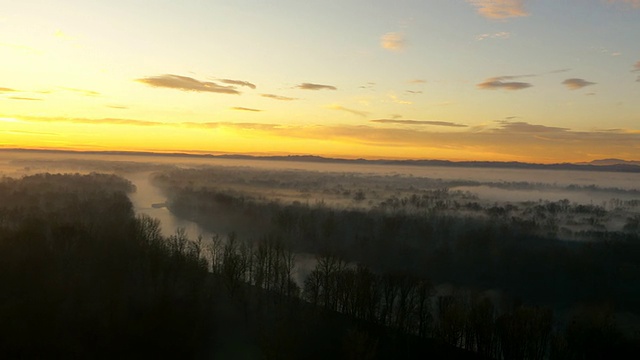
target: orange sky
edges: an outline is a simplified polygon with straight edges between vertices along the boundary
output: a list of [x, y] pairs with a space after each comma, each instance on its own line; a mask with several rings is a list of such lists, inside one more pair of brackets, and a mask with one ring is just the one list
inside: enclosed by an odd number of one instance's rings
[[274, 2], [244, 1], [226, 5], [197, 2], [63, 1], [50, 4], [28, 0], [11, 3], [0, 15], [0, 72], [0, 147], [69, 149], [268, 154], [308, 154], [352, 158], [402, 158], [552, 162], [587, 161], [600, 158], [640, 159], [640, 51], [636, 43], [640, 28], [640, 2], [634, 0], [566, 2], [522, 0], [393, 1], [278, 1]]

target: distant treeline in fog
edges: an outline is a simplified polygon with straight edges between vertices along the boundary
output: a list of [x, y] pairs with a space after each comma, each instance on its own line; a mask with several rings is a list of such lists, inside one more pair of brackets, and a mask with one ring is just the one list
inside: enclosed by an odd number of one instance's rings
[[[305, 300], [326, 308], [414, 334], [440, 338], [451, 344], [497, 358], [539, 358], [553, 353], [558, 359], [580, 352], [599, 354], [620, 342], [598, 342], [608, 337], [622, 339], [614, 320], [614, 312], [630, 312], [636, 314], [640, 311], [640, 262], [640, 217], [636, 214], [638, 201], [613, 199], [606, 206], [574, 203], [567, 200], [513, 203], [487, 203], [468, 193], [438, 187], [438, 181], [417, 188], [411, 178], [362, 177], [288, 172], [284, 175], [262, 170], [179, 170], [155, 175], [155, 182], [167, 192], [171, 212], [197, 222], [211, 231], [235, 228], [246, 242], [241, 253], [250, 253], [266, 239], [276, 239], [296, 252], [319, 254], [318, 266], [306, 279], [302, 294]], [[470, 323], [477, 315], [484, 318], [483, 330], [488, 332], [491, 344], [479, 344], [477, 331]], [[603, 224], [622, 215], [624, 224], [620, 230], [608, 230]], [[448, 294], [434, 293], [431, 284], [455, 284]], [[304, 194], [324, 193], [327, 200], [304, 201]], [[242, 280], [256, 284], [248, 264]], [[585, 340], [599, 331], [608, 332], [595, 340]], [[525, 334], [527, 340], [500, 338]], [[339, 196], [349, 196], [349, 203], [336, 201]], [[560, 318], [554, 318], [553, 312], [563, 313]], [[525, 345], [528, 340], [541, 343]], [[283, 289], [291, 290], [285, 281]]]

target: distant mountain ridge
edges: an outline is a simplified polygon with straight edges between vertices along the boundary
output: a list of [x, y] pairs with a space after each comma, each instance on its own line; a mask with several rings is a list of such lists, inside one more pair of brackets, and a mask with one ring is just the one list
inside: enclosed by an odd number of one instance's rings
[[111, 155], [128, 156], [148, 156], [226, 159], [253, 160], [288, 161], [318, 163], [369, 164], [384, 165], [431, 166], [479, 168], [524, 169], [563, 170], [621, 172], [640, 173], [640, 161], [631, 161], [619, 159], [602, 159], [579, 163], [567, 163], [545, 164], [520, 162], [514, 161], [510, 162], [496, 161], [460, 161], [438, 160], [419, 160], [413, 159], [401, 160], [367, 159], [360, 158], [356, 159], [332, 158], [313, 155], [293, 155], [261, 156], [238, 154], [223, 154], [219, 155], [207, 154], [196, 154], [175, 152], [171, 153], [124, 151], [82, 151], [60, 150], [16, 149], [3, 148], [0, 152], [46, 153], [69, 154]]
[[602, 159], [594, 160], [590, 162], [586, 163], [579, 163], [577, 164], [584, 165], [608, 166], [613, 165], [633, 165], [640, 166], [640, 161], [631, 161], [613, 158], [609, 158], [611, 159]]

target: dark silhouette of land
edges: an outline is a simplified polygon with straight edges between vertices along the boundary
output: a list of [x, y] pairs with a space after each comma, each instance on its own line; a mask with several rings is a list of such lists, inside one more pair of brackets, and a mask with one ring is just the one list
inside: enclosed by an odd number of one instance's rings
[[588, 163], [567, 163], [545, 164], [517, 162], [479, 161], [417, 160], [361, 159], [330, 158], [312, 155], [260, 156], [237, 154], [222, 154], [218, 155], [175, 152], [166, 153], [123, 151], [80, 151], [58, 150], [10, 149], [0, 149], [0, 151], [27, 153], [78, 154], [107, 155], [129, 155], [159, 157], [190, 158], [208, 158], [252, 160], [289, 161], [318, 163], [390, 165], [429, 166], [475, 168], [531, 169], [546, 170], [566, 170], [589, 171], [622, 172], [630, 172], [635, 173], [640, 172], [640, 161], [629, 161], [618, 159], [609, 159], [595, 160]]
[[[137, 190], [131, 182], [113, 174], [42, 174], [0, 179], [0, 356], [8, 358], [87, 358], [144, 357], [286, 359], [421, 359], [425, 358], [560, 359], [620, 358], [640, 351], [640, 337], [620, 325], [640, 314], [640, 223], [638, 189], [548, 185], [553, 189], [610, 193], [622, 196], [603, 205], [574, 203], [568, 200], [525, 202], [482, 202], [475, 195], [449, 187], [482, 184], [512, 189], [526, 189], [543, 185], [527, 183], [489, 183], [404, 177], [227, 168], [184, 169], [158, 166], [151, 179], [167, 196], [167, 202], [155, 204], [216, 234], [210, 239], [189, 239], [181, 229], [171, 236], [162, 235], [158, 220], [136, 214], [127, 195]], [[301, 252], [316, 256], [307, 273], [295, 273]], [[322, 196], [322, 201], [307, 201], [315, 194]]]

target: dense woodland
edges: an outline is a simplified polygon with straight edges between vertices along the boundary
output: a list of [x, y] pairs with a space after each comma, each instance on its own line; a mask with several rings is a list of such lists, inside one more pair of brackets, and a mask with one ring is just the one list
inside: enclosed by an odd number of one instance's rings
[[[87, 358], [140, 357], [224, 359], [351, 358], [418, 358], [431, 354], [452, 358], [470, 358], [470, 354], [438, 341], [422, 339], [393, 331], [309, 304], [299, 297], [299, 290], [289, 281], [287, 290], [283, 292], [284, 263], [265, 265], [266, 272], [250, 281], [245, 278], [246, 244], [240, 244], [231, 236], [223, 242], [218, 239], [205, 247], [202, 241], [191, 241], [180, 231], [169, 237], [162, 237], [158, 221], [144, 216], [136, 217], [126, 193], [134, 190], [132, 183], [111, 174], [61, 175], [41, 174], [18, 179], [4, 178], [0, 181], [0, 339], [1, 358]], [[269, 243], [267, 253], [292, 254], [275, 243]]]
[[[318, 253], [317, 267], [306, 278], [301, 293], [303, 299], [324, 308], [414, 335], [439, 339], [490, 358], [599, 358], [628, 347], [637, 349], [638, 334], [618, 326], [625, 314], [640, 314], [640, 241], [636, 200], [613, 199], [602, 205], [572, 203], [568, 200], [519, 203], [487, 203], [468, 193], [448, 190], [440, 181], [426, 180], [417, 188], [415, 179], [375, 177], [338, 179], [334, 176], [270, 172], [237, 169], [233, 171], [182, 170], [157, 174], [154, 181], [168, 193], [170, 211], [217, 231], [228, 226], [238, 228], [246, 239], [236, 252], [244, 259], [242, 281], [269, 288], [261, 279], [263, 244], [276, 242], [296, 253]], [[311, 189], [324, 194], [321, 201], [308, 196], [306, 201], [291, 195], [296, 190], [308, 195]], [[618, 230], [608, 230], [604, 225], [621, 216], [625, 217]], [[277, 288], [282, 292], [294, 292], [283, 274]], [[280, 255], [286, 273], [292, 266], [290, 253]], [[349, 206], [334, 199], [349, 196]], [[582, 187], [568, 185], [571, 191]], [[525, 184], [503, 184], [521, 187]]]
[[[637, 204], [623, 199], [612, 205], [584, 205], [565, 201], [524, 204], [489, 204], [468, 193], [450, 190], [437, 180], [416, 188], [415, 180], [375, 178], [365, 187], [360, 178], [342, 178], [240, 171], [224, 172], [217, 170], [162, 171], [153, 177], [168, 195], [168, 208], [177, 215], [195, 221], [222, 235], [207, 239], [188, 239], [181, 230], [171, 237], [162, 236], [157, 220], [135, 215], [126, 193], [136, 190], [130, 182], [113, 175], [39, 175], [0, 180], [0, 353], [9, 358], [151, 356], [191, 358], [318, 358], [372, 359], [399, 358], [596, 359], [616, 357], [639, 350], [638, 334], [621, 327], [621, 314], [640, 315], [640, 220], [632, 211]], [[299, 283], [294, 280], [298, 253], [316, 253], [315, 267]], [[607, 230], [612, 214], [626, 216], [619, 230]], [[325, 194], [321, 201], [312, 192]]]

